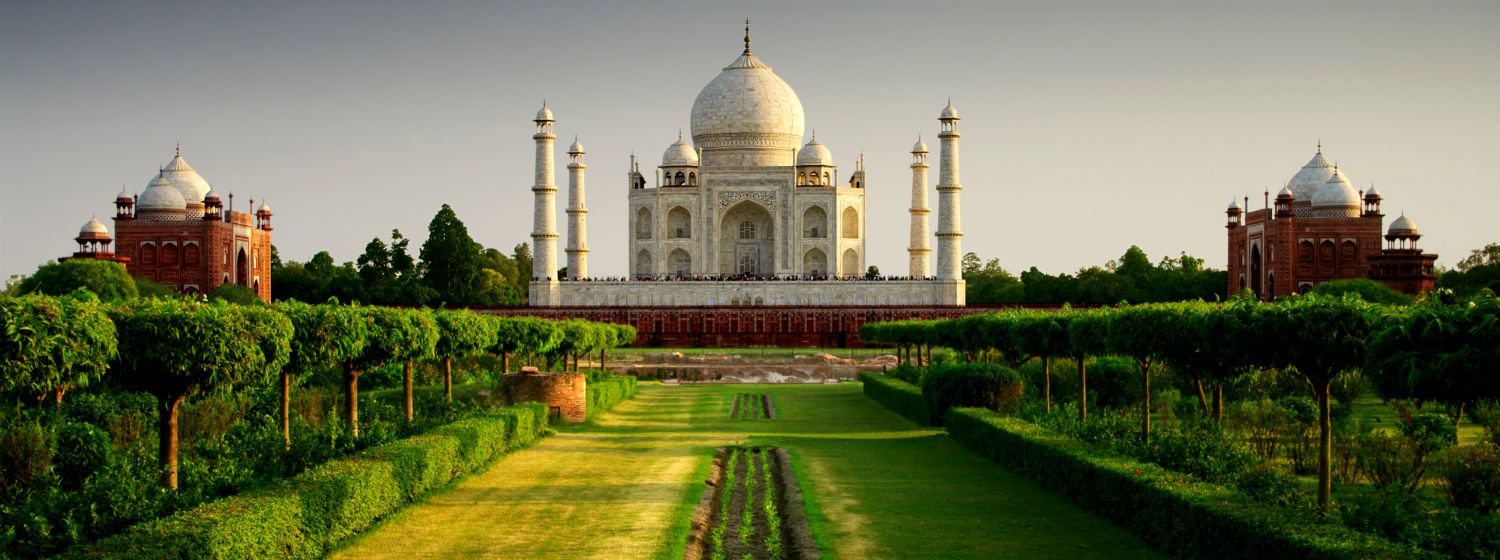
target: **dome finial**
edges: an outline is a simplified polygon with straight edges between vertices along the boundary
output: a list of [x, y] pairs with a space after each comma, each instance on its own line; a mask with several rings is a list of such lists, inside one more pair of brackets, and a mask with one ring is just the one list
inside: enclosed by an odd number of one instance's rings
[[751, 40], [750, 33], [750, 20], [748, 17], [745, 22], [745, 34], [744, 38], [745, 48], [743, 54], [747, 55], [751, 54], [750, 45]]
[[1321, 140], [1320, 137], [1317, 141], [1317, 153], [1321, 155]]
[[679, 129], [678, 141], [683, 140], [683, 134], [682, 129]]
[[178, 141], [176, 145], [176, 156], [180, 157], [180, 151], [181, 153], [180, 146], [180, 141]]

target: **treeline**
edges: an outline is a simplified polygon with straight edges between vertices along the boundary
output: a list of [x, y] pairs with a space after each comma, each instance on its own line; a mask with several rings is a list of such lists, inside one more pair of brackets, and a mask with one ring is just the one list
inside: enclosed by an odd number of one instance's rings
[[[1201, 302], [1150, 304], [1079, 311], [1019, 311], [973, 315], [949, 320], [876, 323], [863, 325], [859, 335], [866, 341], [895, 345], [909, 360], [911, 350], [939, 346], [952, 349], [971, 361], [1002, 360], [1014, 370], [1035, 356], [1047, 364], [1051, 359], [1072, 358], [1078, 366], [1079, 417], [1087, 418], [1087, 357], [1113, 355], [1134, 361], [1141, 389], [1139, 440], [1149, 441], [1151, 430], [1151, 373], [1163, 365], [1191, 378], [1205, 417], [1222, 418], [1222, 386], [1254, 370], [1270, 370], [1297, 377], [1309, 387], [1316, 402], [1320, 434], [1318, 503], [1326, 510], [1331, 488], [1330, 397], [1334, 382], [1358, 371], [1371, 380], [1383, 397], [1442, 403], [1454, 412], [1454, 422], [1477, 403], [1500, 400], [1500, 300], [1489, 294], [1450, 304], [1437, 297], [1409, 307], [1374, 305], [1354, 297], [1301, 296], [1266, 305], [1240, 300], [1219, 304]], [[1041, 390], [1051, 410], [1050, 390]]]
[[980, 257], [971, 251], [963, 256], [963, 276], [967, 285], [966, 296], [968, 304], [1113, 304], [1123, 302], [1139, 303], [1222, 299], [1227, 282], [1226, 271], [1203, 268], [1203, 260], [1183, 254], [1176, 258], [1163, 257], [1159, 263], [1153, 265], [1146, 253], [1137, 246], [1131, 246], [1118, 261], [1109, 261], [1103, 265], [1082, 268], [1075, 274], [1048, 275], [1033, 266], [1018, 277], [1003, 269], [994, 257], [982, 263]]
[[383, 305], [431, 306], [440, 304], [496, 306], [526, 304], [532, 261], [529, 245], [523, 243], [516, 246], [510, 255], [474, 242], [463, 223], [446, 203], [430, 222], [427, 239], [414, 257], [409, 250], [410, 239], [393, 229], [389, 243], [377, 237], [371, 240], [356, 260], [337, 264], [327, 251], [318, 252], [308, 262], [282, 261], [274, 247], [272, 258], [272, 299], [322, 302], [331, 297], [344, 301]]
[[[581, 357], [596, 354], [602, 365], [607, 349], [632, 343], [636, 331], [630, 326], [485, 315], [463, 310], [436, 310], [290, 302], [238, 305], [155, 298], [104, 303], [82, 289], [68, 296], [0, 297], [0, 477], [0, 520], [11, 529], [0, 534], [0, 555], [39, 555], [250, 487], [264, 486], [327, 461], [480, 412], [473, 402], [454, 402], [454, 362], [509, 371], [515, 358], [545, 367], [577, 365]], [[414, 366], [436, 364], [435, 388], [423, 388], [425, 406], [417, 408]], [[373, 400], [360, 398], [360, 378], [373, 371], [389, 390]], [[191, 444], [184, 473], [191, 486], [180, 489], [179, 441]], [[607, 388], [608, 374], [591, 372], [590, 384]], [[373, 406], [374, 420], [360, 417], [364, 405]]]

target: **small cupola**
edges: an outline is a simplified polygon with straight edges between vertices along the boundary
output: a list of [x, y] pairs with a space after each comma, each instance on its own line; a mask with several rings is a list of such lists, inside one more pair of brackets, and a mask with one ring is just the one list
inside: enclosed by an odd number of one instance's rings
[[1226, 228], [1234, 228], [1240, 226], [1242, 213], [1243, 208], [1238, 200], [1232, 200], [1226, 211], [1227, 221]]
[[127, 191], [123, 186], [121, 191], [115, 200], [115, 204], [117, 211], [115, 218], [116, 220], [125, 219], [134, 219], [134, 207], [137, 199]]
[[1293, 203], [1295, 199], [1295, 195], [1289, 186], [1284, 186], [1278, 193], [1275, 202], [1275, 210], [1274, 214], [1277, 219], [1284, 218], [1293, 217], [1294, 213], [1293, 208]]
[[1380, 212], [1380, 205], [1382, 198], [1380, 194], [1373, 184], [1364, 194], [1362, 216], [1373, 216], [1377, 217], [1382, 215]]
[[1416, 224], [1403, 213], [1389, 228], [1385, 238], [1390, 244], [1389, 249], [1396, 250], [1418, 250], [1417, 243], [1421, 236]]
[[94, 258], [112, 256], [112, 240], [105, 225], [100, 222], [95, 218], [91, 218], [91, 220], [82, 226], [78, 235], [75, 240], [78, 244], [78, 249], [74, 257]]

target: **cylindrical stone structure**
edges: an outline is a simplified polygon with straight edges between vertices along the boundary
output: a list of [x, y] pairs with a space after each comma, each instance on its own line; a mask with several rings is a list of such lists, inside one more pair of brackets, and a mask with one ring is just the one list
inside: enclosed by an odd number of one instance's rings
[[927, 189], [927, 147], [919, 138], [912, 151], [913, 159], [911, 166], [913, 171], [911, 216], [909, 254], [909, 276], [916, 278], [924, 278], [930, 276], [930, 265], [929, 226], [928, 217], [930, 213]]
[[586, 397], [586, 375], [582, 373], [524, 373], [504, 375], [502, 383], [503, 390], [512, 403], [539, 402], [549, 406], [549, 412], [565, 422], [576, 423], [585, 421], [587, 408]]
[[554, 279], [557, 268], [556, 240], [558, 236], [555, 223], [555, 207], [556, 187], [554, 180], [553, 144], [555, 139], [553, 131], [553, 114], [544, 104], [535, 119], [536, 131], [533, 137], [536, 144], [534, 195], [534, 228], [531, 235], [533, 242], [533, 282]]
[[584, 174], [586, 166], [583, 162], [584, 148], [576, 138], [569, 150], [570, 162], [568, 166], [569, 172], [569, 205], [566, 211], [569, 219], [569, 239], [566, 251], [568, 256], [567, 269], [570, 279], [588, 278], [587, 263], [588, 251], [586, 239], [587, 232], [586, 223], [588, 211], [585, 206], [585, 181]]
[[957, 127], [958, 115], [950, 101], [940, 115], [940, 129], [939, 137], [941, 141], [940, 170], [940, 181], [937, 187], [939, 198], [938, 256], [937, 275], [938, 279], [962, 279], [961, 263], [962, 259], [960, 207], [960, 193], [958, 141], [960, 137]]

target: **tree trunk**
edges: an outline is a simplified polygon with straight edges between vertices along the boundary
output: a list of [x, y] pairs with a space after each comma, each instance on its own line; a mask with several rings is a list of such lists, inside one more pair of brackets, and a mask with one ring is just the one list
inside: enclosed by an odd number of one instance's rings
[[1203, 382], [1201, 378], [1195, 378], [1194, 382], [1198, 397], [1205, 416], [1211, 415], [1212, 411], [1207, 399], [1203, 386]]
[[68, 386], [57, 386], [52, 393], [54, 408], [60, 409], [63, 399], [63, 394], [68, 391]]
[[446, 402], [452, 403], [452, 382], [451, 357], [444, 357], [444, 386]]
[[346, 392], [346, 421], [353, 437], [357, 439], [359, 436], [357, 394], [358, 396], [357, 382], [359, 372], [355, 370], [353, 364], [351, 363], [345, 365], [345, 372], [344, 377]]
[[404, 410], [408, 424], [414, 420], [413, 392], [413, 367], [411, 361], [406, 361], [404, 365], [403, 386], [403, 392]]
[[290, 399], [290, 373], [284, 370], [281, 372], [280, 393], [280, 418], [281, 428], [286, 448], [290, 449], [289, 413]]
[[1318, 502], [1320, 508], [1324, 513], [1328, 513], [1331, 490], [1331, 418], [1329, 402], [1329, 391], [1330, 381], [1313, 384], [1319, 409], [1319, 418], [1320, 438], [1319, 443]]
[[1052, 410], [1052, 404], [1050, 398], [1050, 356], [1043, 356], [1042, 358], [1044, 370], [1044, 381], [1043, 386], [1045, 406], [1046, 413], [1050, 414]]
[[600, 349], [600, 370], [606, 370], [606, 363], [607, 349]]
[[1151, 424], [1151, 398], [1149, 376], [1149, 360], [1142, 361], [1138, 360], [1138, 366], [1140, 367], [1141, 385], [1143, 390], [1141, 440], [1145, 444], [1149, 444], [1149, 440]]
[[1213, 401], [1213, 416], [1215, 421], [1222, 422], [1223, 420], [1223, 380], [1216, 383]]
[[183, 400], [182, 394], [168, 397], [158, 397], [159, 426], [159, 464], [161, 471], [159, 482], [160, 486], [174, 490], [178, 489], [178, 416], [180, 405]]
[[509, 373], [509, 363], [510, 357], [508, 353], [503, 352], [501, 353], [502, 365], [502, 369], [501, 373], [504, 374]]
[[1078, 367], [1080, 388], [1079, 389], [1079, 422], [1086, 421], [1087, 415], [1087, 393], [1086, 370], [1086, 356], [1081, 353], [1075, 355]]

